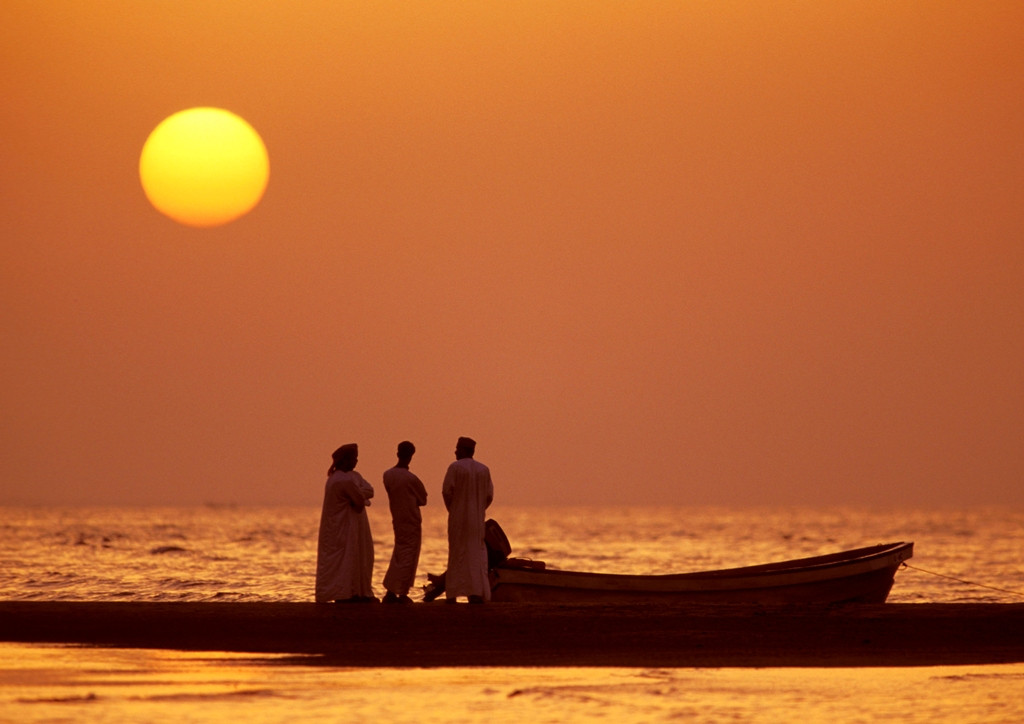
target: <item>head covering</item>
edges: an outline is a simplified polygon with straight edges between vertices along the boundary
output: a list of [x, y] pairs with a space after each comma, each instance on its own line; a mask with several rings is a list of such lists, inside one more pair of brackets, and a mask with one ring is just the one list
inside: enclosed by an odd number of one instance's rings
[[341, 446], [331, 455], [335, 465], [338, 465], [351, 455], [356, 455], [358, 452], [358, 445], [354, 443], [350, 443]]
[[399, 457], [411, 457], [415, 452], [415, 447], [413, 443], [409, 441], [401, 441], [397, 447], [397, 453]]
[[475, 452], [476, 441], [468, 437], [459, 437], [457, 443], [456, 448], [472, 454]]

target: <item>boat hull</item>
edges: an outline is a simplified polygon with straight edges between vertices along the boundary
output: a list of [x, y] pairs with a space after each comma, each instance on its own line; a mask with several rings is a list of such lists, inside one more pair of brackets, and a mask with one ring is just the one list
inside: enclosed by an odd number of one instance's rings
[[669, 575], [645, 576], [593, 573], [517, 567], [513, 565], [498, 566], [491, 571], [492, 600], [502, 602], [638, 604], [677, 603], [713, 604], [718, 603], [786, 605], [791, 604], [882, 603], [888, 597], [896, 572], [903, 562], [912, 556], [913, 544], [901, 542], [822, 556], [741, 568]]

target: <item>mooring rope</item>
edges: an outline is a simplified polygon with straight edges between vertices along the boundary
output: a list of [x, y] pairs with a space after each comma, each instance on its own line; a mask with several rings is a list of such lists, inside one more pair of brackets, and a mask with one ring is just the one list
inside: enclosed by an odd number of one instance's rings
[[988, 589], [1021, 597], [1024, 597], [1024, 592], [1000, 588], [963, 579], [925, 569], [915, 565], [910, 564], [904, 561], [902, 565], [912, 569], [927, 573], [936, 576], [952, 580], [969, 585]]

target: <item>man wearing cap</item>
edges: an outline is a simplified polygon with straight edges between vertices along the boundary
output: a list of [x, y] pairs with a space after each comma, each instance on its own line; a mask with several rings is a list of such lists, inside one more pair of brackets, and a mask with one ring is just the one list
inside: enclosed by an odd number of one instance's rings
[[442, 488], [442, 494], [448, 513], [448, 533], [449, 551], [445, 585], [446, 601], [454, 604], [459, 596], [466, 596], [470, 603], [482, 603], [490, 599], [487, 554], [484, 538], [485, 528], [485, 512], [493, 498], [493, 487], [488, 467], [474, 460], [476, 442], [468, 437], [459, 437], [455, 452], [456, 460], [447, 469]]
[[396, 465], [383, 474], [383, 483], [388, 495], [394, 534], [394, 550], [383, 583], [386, 591], [383, 603], [411, 603], [408, 593], [414, 582], [421, 548], [421, 507], [427, 503], [427, 493], [421, 480], [408, 469], [415, 450], [413, 443], [404, 441], [398, 444], [397, 452], [398, 460]]
[[372, 486], [354, 469], [358, 459], [358, 447], [354, 443], [341, 446], [332, 455], [332, 464], [328, 472], [319, 530], [315, 596], [316, 602], [376, 602], [372, 588], [372, 573], [374, 560], [373, 541], [365, 509], [374, 493]]

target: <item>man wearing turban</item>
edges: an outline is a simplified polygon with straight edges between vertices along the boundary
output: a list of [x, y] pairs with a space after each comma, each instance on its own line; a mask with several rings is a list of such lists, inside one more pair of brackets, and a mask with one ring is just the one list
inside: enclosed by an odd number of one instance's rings
[[338, 448], [332, 455], [333, 462], [328, 472], [319, 530], [315, 596], [316, 602], [376, 602], [372, 589], [372, 575], [374, 560], [373, 542], [366, 510], [374, 493], [372, 486], [354, 469], [358, 458], [357, 444], [347, 444]]

